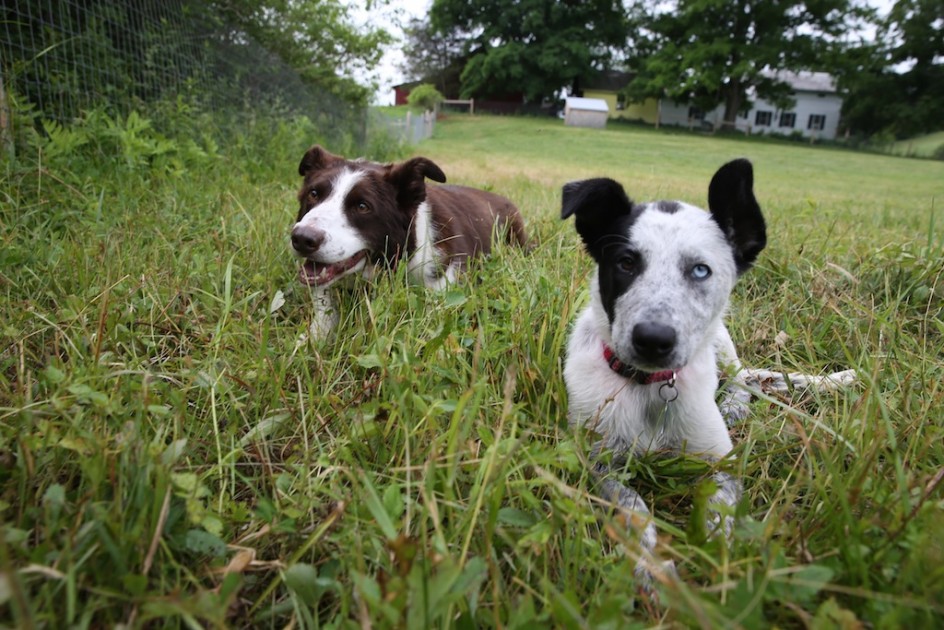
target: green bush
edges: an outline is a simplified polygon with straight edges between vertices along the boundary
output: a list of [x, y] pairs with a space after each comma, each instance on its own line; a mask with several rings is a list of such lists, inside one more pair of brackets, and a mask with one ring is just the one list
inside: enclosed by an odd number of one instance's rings
[[431, 84], [421, 84], [411, 91], [408, 98], [408, 102], [411, 107], [420, 108], [426, 111], [433, 111], [444, 100], [444, 96]]

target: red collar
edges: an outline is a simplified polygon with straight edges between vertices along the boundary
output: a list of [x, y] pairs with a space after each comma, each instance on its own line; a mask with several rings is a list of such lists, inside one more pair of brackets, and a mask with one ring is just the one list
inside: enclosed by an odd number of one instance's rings
[[646, 385], [656, 383], [673, 381], [676, 377], [676, 372], [672, 370], [665, 370], [651, 373], [639, 370], [620, 361], [613, 350], [609, 346], [603, 343], [603, 357], [612, 371], [641, 385]]

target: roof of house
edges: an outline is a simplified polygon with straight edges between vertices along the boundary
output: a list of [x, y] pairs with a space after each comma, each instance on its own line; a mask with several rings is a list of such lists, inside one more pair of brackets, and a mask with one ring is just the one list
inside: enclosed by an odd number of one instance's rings
[[573, 97], [566, 97], [565, 104], [565, 108], [586, 111], [592, 111], [608, 113], [609, 108], [605, 100], [593, 98]]
[[780, 70], [769, 74], [779, 80], [789, 84], [794, 91], [835, 93], [837, 90], [835, 78], [828, 73], [822, 72], [801, 71], [795, 72], [784, 70]]
[[[766, 74], [790, 85], [794, 91], [836, 93], [837, 89], [835, 78], [827, 72], [777, 70]], [[606, 91], [618, 91], [626, 87], [634, 75], [630, 73], [616, 70], [605, 70], [586, 79], [583, 89]]]
[[421, 80], [412, 80], [414, 81], [409, 81], [392, 86], [392, 89], [409, 89], [411, 90], [424, 82]]
[[617, 70], [606, 70], [591, 75], [584, 82], [584, 89], [592, 90], [611, 91], [615, 92], [621, 90], [626, 87], [634, 75], [630, 73]]

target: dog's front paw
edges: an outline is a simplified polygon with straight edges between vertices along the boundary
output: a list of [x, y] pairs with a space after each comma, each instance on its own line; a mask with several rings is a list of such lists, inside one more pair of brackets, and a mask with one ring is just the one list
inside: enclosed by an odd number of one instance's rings
[[750, 408], [751, 394], [738, 383], [733, 383], [726, 387], [718, 404], [721, 413], [727, 425], [731, 426], [746, 419], [750, 412]]
[[717, 486], [717, 490], [710, 499], [707, 514], [707, 532], [709, 536], [718, 536], [723, 535], [725, 539], [730, 539], [734, 529], [735, 521], [734, 514], [742, 493], [741, 485], [737, 478], [724, 471], [718, 471], [713, 476], [713, 480]]
[[318, 311], [313, 317], [307, 328], [306, 332], [301, 333], [296, 340], [294, 351], [297, 352], [308, 346], [309, 343], [317, 343], [330, 340], [339, 322], [339, 316], [336, 311], [332, 310], [324, 312]]
[[338, 312], [332, 309], [316, 313], [312, 319], [308, 330], [310, 339], [314, 341], [321, 341], [329, 339], [339, 323], [339, 317]]
[[340, 317], [334, 301], [328, 293], [320, 291], [316, 291], [312, 293], [313, 310], [312, 318], [308, 328], [308, 340], [317, 342], [329, 340], [339, 323]]
[[735, 526], [735, 520], [732, 516], [726, 515], [722, 515], [718, 512], [713, 510], [709, 512], [706, 525], [706, 530], [710, 536], [723, 536], [725, 540], [730, 540]]
[[650, 557], [644, 556], [639, 558], [634, 569], [634, 575], [636, 582], [636, 586], [642, 591], [648, 593], [652, 592], [655, 581], [664, 582], [678, 578], [676, 566], [673, 560], [658, 561]]

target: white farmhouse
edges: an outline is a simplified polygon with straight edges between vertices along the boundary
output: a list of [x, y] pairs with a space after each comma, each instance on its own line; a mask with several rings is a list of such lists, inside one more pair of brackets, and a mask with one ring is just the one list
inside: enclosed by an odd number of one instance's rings
[[[744, 116], [739, 115], [735, 122], [735, 129], [751, 134], [773, 133], [791, 135], [798, 132], [807, 138], [831, 140], [837, 138], [842, 102], [833, 76], [822, 72], [797, 72], [779, 71], [774, 76], [790, 85], [793, 90], [794, 105], [787, 109], [780, 109], [762, 99], [755, 99], [751, 110]], [[708, 127], [718, 130], [723, 128], [724, 107], [720, 106], [709, 112], [703, 112], [686, 104], [679, 104], [669, 101], [662, 101], [659, 105], [659, 124]]]

